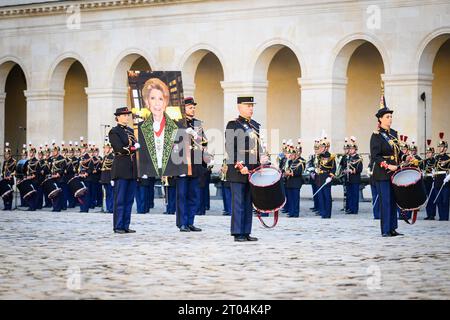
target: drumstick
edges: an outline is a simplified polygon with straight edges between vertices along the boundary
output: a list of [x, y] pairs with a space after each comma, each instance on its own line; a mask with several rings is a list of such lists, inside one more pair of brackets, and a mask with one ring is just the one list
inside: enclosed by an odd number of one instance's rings
[[445, 178], [443, 183], [433, 203], [434, 204], [435, 204], [442, 190], [445, 185], [450, 179], [450, 174], [447, 174], [446, 178]]
[[329, 176], [326, 180], [326, 182], [314, 193], [312, 197], [316, 196], [319, 191], [326, 185], [331, 182], [331, 178]]
[[373, 203], [373, 208], [375, 206], [378, 200], [379, 196], [378, 194], [377, 197], [376, 197], [374, 202]]

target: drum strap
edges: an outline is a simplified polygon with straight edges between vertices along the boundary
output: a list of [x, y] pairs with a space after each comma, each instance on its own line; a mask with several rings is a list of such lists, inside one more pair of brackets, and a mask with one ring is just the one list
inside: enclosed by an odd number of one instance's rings
[[402, 218], [406, 223], [411, 225], [415, 223], [417, 218], [418, 211], [417, 210], [413, 210], [412, 212], [411, 223], [408, 219], [405, 213], [406, 212], [402, 210], [401, 209], [400, 214]]
[[272, 225], [270, 226], [267, 225], [263, 220], [261, 216], [261, 212], [257, 211], [257, 216], [260, 221], [265, 228], [272, 228], [276, 226], [278, 221], [278, 210], [277, 210], [275, 211], [274, 212], [274, 221]]

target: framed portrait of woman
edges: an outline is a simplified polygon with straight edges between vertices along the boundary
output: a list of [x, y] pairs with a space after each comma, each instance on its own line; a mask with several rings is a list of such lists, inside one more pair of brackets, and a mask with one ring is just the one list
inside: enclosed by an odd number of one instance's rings
[[129, 87], [129, 101], [132, 110], [135, 135], [141, 147], [137, 157], [138, 177], [147, 177], [178, 176], [188, 173], [188, 160], [186, 145], [188, 140], [185, 133], [186, 123], [184, 115], [184, 100], [181, 75], [181, 71], [156, 71], [150, 72], [128, 71]]

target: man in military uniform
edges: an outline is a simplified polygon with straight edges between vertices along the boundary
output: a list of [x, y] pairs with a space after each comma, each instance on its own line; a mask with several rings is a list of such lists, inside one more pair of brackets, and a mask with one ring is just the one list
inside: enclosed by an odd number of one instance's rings
[[299, 141], [297, 146], [289, 146], [288, 150], [288, 157], [287, 164], [284, 171], [283, 175], [285, 179], [286, 196], [289, 204], [288, 209], [288, 213], [287, 217], [294, 218], [298, 218], [300, 210], [300, 191], [303, 181], [302, 174], [305, 169], [306, 161], [301, 157], [302, 147]]
[[113, 203], [114, 205], [113, 198], [114, 200], [113, 193], [113, 187], [111, 183], [111, 175], [112, 165], [114, 158], [114, 154], [112, 151], [111, 145], [109, 141], [105, 139], [104, 150], [104, 156], [102, 162], [101, 173], [101, 177], [100, 181], [103, 186], [105, 194], [106, 201], [106, 208], [105, 212], [109, 213], [113, 213]]
[[196, 214], [199, 213], [199, 205], [203, 195], [199, 183], [200, 177], [204, 175], [206, 170], [203, 164], [204, 160], [205, 150], [207, 143], [206, 137], [201, 126], [202, 122], [195, 118], [196, 103], [192, 97], [188, 97], [184, 99], [185, 105], [185, 111], [187, 123], [187, 128], [186, 132], [190, 134], [190, 142], [191, 166], [192, 170], [191, 174], [180, 176], [176, 178], [177, 206], [176, 214], [177, 216], [176, 223], [182, 232], [195, 231], [201, 231], [201, 229], [194, 226], [194, 219]]
[[67, 166], [69, 161], [68, 156], [69, 148], [65, 145], [65, 141], [61, 141], [61, 155], [65, 160], [65, 169], [63, 173], [63, 177], [61, 179], [62, 199], [61, 203], [62, 203], [61, 209], [63, 210], [67, 210], [67, 206], [70, 195], [70, 191], [67, 183], [69, 181], [67, 173]]
[[36, 149], [30, 142], [28, 153], [28, 162], [26, 175], [26, 179], [31, 180], [32, 185], [36, 192], [35, 192], [28, 196], [27, 201], [28, 207], [29, 207], [28, 211], [35, 211], [38, 205], [38, 192], [37, 194], [38, 184], [38, 177], [37, 173], [39, 168], [39, 160], [35, 157], [36, 153]]
[[[66, 167], [66, 160], [60, 153], [60, 147], [53, 143], [51, 162], [51, 170], [50, 168], [52, 178], [54, 179], [58, 187], [62, 189], [62, 185], [64, 180], [64, 174]], [[52, 200], [53, 212], [60, 212], [63, 208], [64, 195], [60, 191]]]
[[[51, 176], [51, 168], [52, 154], [52, 150], [46, 141], [45, 145], [44, 154], [44, 159], [45, 169], [43, 166], [44, 177], [44, 181], [47, 177]], [[44, 198], [45, 202], [44, 206], [47, 208], [51, 208], [53, 205], [52, 206], [52, 202], [48, 197], [48, 195], [44, 193]]]
[[[2, 171], [1, 178], [6, 180], [8, 186], [9, 184], [11, 191], [14, 185], [14, 177], [17, 161], [12, 157], [12, 153], [8, 142], [6, 142], [4, 152], [4, 161], [2, 167]], [[3, 196], [4, 208], [3, 210], [12, 210], [13, 192], [7, 192], [9, 193]]]
[[[436, 203], [439, 214], [439, 221], [448, 221], [449, 219], [450, 182], [448, 181], [449, 177], [450, 169], [450, 158], [447, 154], [448, 146], [448, 142], [444, 140], [444, 134], [442, 131], [440, 134], [440, 140], [438, 146], [438, 153], [435, 158], [436, 160], [434, 181], [437, 192], [437, 198]], [[431, 199], [434, 203], [435, 199], [436, 198], [432, 199]]]
[[42, 184], [46, 177], [49, 173], [49, 169], [46, 163], [46, 161], [44, 157], [44, 152], [43, 145], [40, 145], [39, 149], [37, 153], [37, 158], [38, 162], [37, 167], [36, 176], [37, 192], [36, 209], [42, 209], [44, 200], [44, 194], [42, 186]]
[[[313, 196], [318, 191], [317, 187], [315, 178], [316, 178], [315, 170], [317, 166], [318, 161], [319, 147], [319, 140], [315, 138], [314, 145], [314, 154], [310, 156], [308, 161], [307, 164], [307, 172], [309, 172], [310, 176], [310, 180]], [[319, 201], [317, 196], [316, 196], [312, 198], [313, 202], [313, 207], [309, 209], [317, 215], [319, 215]]]
[[76, 200], [70, 189], [68, 185], [68, 182], [77, 174], [78, 160], [75, 156], [75, 150], [71, 140], [67, 151], [66, 162], [66, 167], [65, 178], [67, 187], [66, 190], [67, 207], [70, 208], [74, 208], [75, 206]]
[[114, 208], [113, 229], [115, 233], [134, 233], [135, 231], [129, 228], [131, 217], [131, 211], [134, 199], [134, 195], [136, 187], [137, 172], [136, 161], [136, 151], [141, 147], [137, 142], [132, 128], [128, 127], [129, 119], [131, 112], [127, 107], [117, 108], [114, 114], [118, 124], [109, 131], [109, 140], [114, 151], [115, 155], [112, 166], [111, 178], [114, 182]]
[[338, 169], [339, 173], [340, 181], [342, 181], [343, 187], [343, 208], [340, 210], [346, 212], [348, 211], [348, 194], [347, 185], [348, 181], [347, 180], [348, 176], [345, 172], [347, 169], [349, 146], [348, 138], [346, 136], [344, 140], [344, 145], [343, 149], [344, 153], [340, 160]]
[[333, 178], [336, 171], [335, 155], [330, 153], [328, 150], [330, 146], [330, 143], [325, 135], [320, 142], [320, 146], [318, 158], [318, 165], [316, 169], [316, 184], [318, 191], [317, 195], [319, 203], [319, 210], [321, 218], [326, 219], [331, 218], [332, 207], [331, 184], [331, 179]]
[[362, 158], [357, 153], [358, 147], [356, 143], [356, 138], [352, 137], [351, 136], [350, 141], [351, 141], [349, 145], [348, 156], [345, 174], [347, 178], [346, 180], [347, 186], [347, 203], [348, 209], [345, 214], [358, 214], [359, 208], [359, 192], [361, 180], [361, 174], [363, 167]]
[[225, 135], [225, 147], [226, 151], [229, 156], [228, 162], [227, 179], [231, 182], [232, 202], [231, 235], [239, 242], [248, 241], [255, 241], [258, 239], [250, 236], [252, 224], [252, 202], [248, 177], [250, 171], [268, 162], [267, 156], [260, 156], [261, 148], [259, 141], [259, 136], [260, 124], [252, 119], [254, 103], [254, 97], [238, 97], [237, 101], [239, 113], [239, 117], [227, 123]]
[[103, 190], [102, 186], [100, 182], [101, 177], [102, 157], [100, 156], [99, 147], [94, 144], [94, 149], [93, 153], [94, 165], [95, 166], [94, 170], [95, 182], [94, 181], [95, 189], [95, 204], [94, 202], [95, 207], [99, 207], [102, 208], [103, 206]]
[[80, 203], [80, 212], [85, 212], [85, 213], [89, 212], [90, 204], [90, 191], [92, 187], [91, 184], [91, 178], [89, 178], [89, 175], [92, 174], [93, 169], [93, 165], [92, 160], [88, 152], [88, 145], [83, 139], [83, 137], [80, 137], [80, 152], [79, 165], [78, 169], [79, 175], [82, 180], [87, 188], [87, 192], [78, 199]]
[[434, 201], [437, 192], [433, 184], [433, 171], [435, 167], [436, 163], [435, 154], [435, 149], [431, 145], [431, 139], [427, 139], [427, 143], [426, 154], [425, 159], [421, 163], [420, 167], [423, 172], [425, 186], [429, 201], [427, 202], [426, 211], [427, 216], [423, 220], [434, 220], [436, 215], [436, 205]]

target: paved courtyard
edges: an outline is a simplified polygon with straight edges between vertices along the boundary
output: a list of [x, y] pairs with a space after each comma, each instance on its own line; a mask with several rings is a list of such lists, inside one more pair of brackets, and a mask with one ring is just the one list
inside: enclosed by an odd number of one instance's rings
[[180, 233], [176, 228], [174, 215], [162, 215], [163, 199], [156, 199], [156, 208], [146, 215], [132, 214], [132, 226], [138, 233], [121, 235], [112, 233], [112, 215], [98, 212], [80, 213], [73, 211], [58, 213], [46, 212], [0, 211], [0, 299], [236, 299], [450, 299], [450, 223], [446, 222], [420, 220], [412, 227], [399, 220], [399, 231], [405, 233], [405, 237], [381, 238], [379, 230], [379, 221], [372, 220], [369, 202], [361, 203], [361, 212], [357, 217], [341, 214], [342, 200], [335, 200], [332, 219], [324, 221], [307, 210], [313, 202], [302, 198], [301, 218], [297, 219], [282, 217], [274, 230], [263, 229], [255, 217], [252, 234], [261, 240], [254, 243], [235, 243], [229, 233], [229, 217], [221, 215], [221, 200], [213, 200], [211, 211], [196, 218], [196, 225], [203, 228], [203, 232]]

